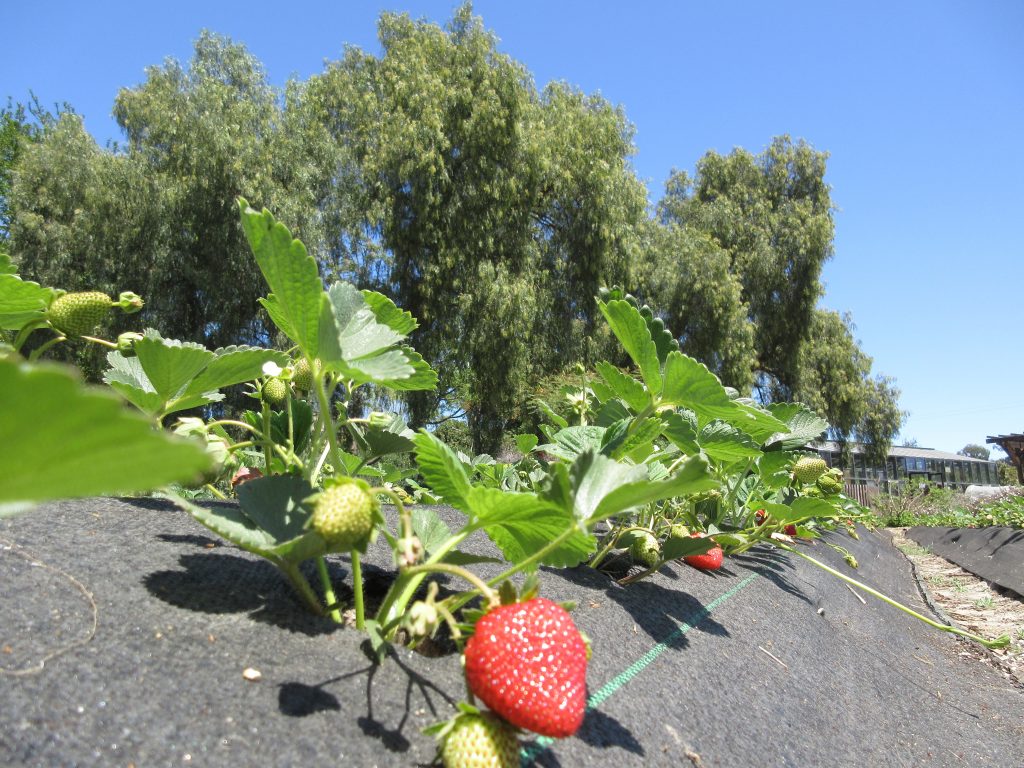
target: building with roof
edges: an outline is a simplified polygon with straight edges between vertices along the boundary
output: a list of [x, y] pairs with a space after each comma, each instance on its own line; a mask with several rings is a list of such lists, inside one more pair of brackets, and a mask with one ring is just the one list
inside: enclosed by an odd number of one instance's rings
[[866, 460], [864, 446], [859, 444], [848, 445], [850, 456], [848, 463], [843, 461], [842, 445], [835, 442], [822, 442], [813, 445], [831, 468], [835, 466], [843, 469], [847, 486], [862, 486], [869, 490], [887, 491], [904, 482], [926, 482], [940, 486], [964, 490], [969, 485], [999, 485], [997, 462], [926, 448], [894, 446], [890, 449], [884, 466], [869, 465]]

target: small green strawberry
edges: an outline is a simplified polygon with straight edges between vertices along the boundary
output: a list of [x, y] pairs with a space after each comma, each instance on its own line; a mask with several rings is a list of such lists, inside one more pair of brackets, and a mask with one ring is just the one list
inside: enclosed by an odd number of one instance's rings
[[279, 378], [270, 378], [263, 383], [262, 394], [264, 401], [273, 406], [279, 406], [285, 403], [287, 399], [288, 391], [287, 384]]
[[314, 497], [311, 525], [328, 543], [331, 548], [339, 551], [364, 550], [373, 530], [375, 516], [380, 504], [370, 492], [368, 484], [359, 479], [344, 479], [329, 487]]
[[843, 478], [840, 470], [832, 469], [817, 479], [817, 487], [823, 492], [827, 494], [836, 494], [842, 492], [844, 487]]
[[113, 302], [106, 294], [96, 291], [89, 292], [67, 293], [55, 299], [48, 309], [47, 318], [52, 326], [66, 336], [80, 336], [92, 333], [113, 306]]
[[648, 568], [652, 568], [659, 562], [661, 553], [659, 543], [655, 536], [648, 532], [638, 532], [630, 548], [630, 554], [634, 562], [641, 564]]
[[793, 471], [793, 475], [795, 479], [802, 484], [810, 484], [815, 482], [825, 473], [828, 468], [826, 462], [819, 457], [804, 456], [799, 459], [794, 466]]
[[445, 737], [441, 751], [444, 768], [517, 768], [520, 764], [519, 747], [515, 731], [503, 721], [488, 713], [459, 715]]
[[[292, 379], [293, 383], [298, 390], [305, 392], [311, 391], [314, 383], [314, 374], [308, 361], [304, 358], [301, 358], [295, 363], [292, 375]], [[316, 363], [316, 369], [319, 370], [319, 363]]]

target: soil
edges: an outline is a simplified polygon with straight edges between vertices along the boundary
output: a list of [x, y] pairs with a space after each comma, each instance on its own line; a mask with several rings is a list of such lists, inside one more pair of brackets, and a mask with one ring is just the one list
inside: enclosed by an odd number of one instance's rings
[[965, 642], [961, 655], [994, 665], [1019, 686], [1024, 686], [1024, 598], [1014, 592], [992, 584], [963, 569], [951, 562], [930, 552], [905, 536], [906, 528], [890, 528], [894, 545], [908, 558], [915, 568], [919, 584], [927, 599], [956, 626], [987, 638], [994, 638], [1007, 633], [1012, 640], [1005, 648], [988, 650], [975, 643]]

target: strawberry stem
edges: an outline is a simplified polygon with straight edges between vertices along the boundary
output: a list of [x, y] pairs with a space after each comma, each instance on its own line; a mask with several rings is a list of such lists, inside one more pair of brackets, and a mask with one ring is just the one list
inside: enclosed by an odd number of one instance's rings
[[341, 623], [342, 619], [340, 611], [337, 607], [337, 600], [325, 561], [323, 556], [316, 557], [316, 565], [323, 589], [325, 601], [328, 606], [332, 606], [329, 611], [330, 618], [337, 623]]
[[353, 585], [356, 620], [356, 628], [362, 631], [365, 627], [365, 612], [363, 594], [362, 572], [360, 556], [357, 550], [351, 550], [351, 561], [353, 580]]
[[776, 542], [777, 547], [795, 554], [844, 581], [863, 590], [869, 594], [898, 609], [939, 630], [959, 635], [979, 643], [988, 648], [997, 648], [1006, 646], [1009, 642], [1009, 635], [1004, 635], [994, 640], [989, 640], [965, 631], [951, 625], [942, 624], [930, 619], [855, 579], [851, 578], [793, 547]]
[[[477, 576], [464, 568], [448, 563], [434, 563], [414, 566], [405, 569], [405, 574], [427, 574], [431, 572], [437, 572], [446, 573], [460, 577], [472, 584], [475, 588], [484, 598], [490, 607], [500, 604], [500, 599], [497, 593], [490, 586]], [[471, 597], [473, 593], [468, 593], [465, 598]]]

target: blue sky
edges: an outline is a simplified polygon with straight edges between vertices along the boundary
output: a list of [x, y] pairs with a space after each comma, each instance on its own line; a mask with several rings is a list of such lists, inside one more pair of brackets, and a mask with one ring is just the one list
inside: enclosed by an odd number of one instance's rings
[[[634, 165], [656, 203], [671, 168], [690, 169], [709, 148], [725, 153], [738, 146], [759, 153], [775, 135], [787, 133], [830, 153], [827, 176], [836, 209], [835, 258], [825, 266], [823, 306], [852, 313], [864, 350], [875, 359], [874, 370], [895, 377], [910, 416], [901, 436], [950, 452], [990, 435], [1024, 431], [1024, 351], [1019, 316], [1024, 296], [1024, 147], [1024, 2], [960, 2], [666, 2], [616, 3], [486, 0], [473, 4], [505, 52], [526, 65], [539, 86], [560, 79], [621, 105], [636, 128]], [[217, 3], [183, 1], [172, 3], [17, 3], [4, 11], [5, 42], [0, 51], [0, 96], [25, 101], [31, 88], [44, 104], [70, 102], [100, 144], [121, 136], [109, 115], [117, 89], [142, 82], [145, 68], [171, 57], [187, 62], [199, 31], [205, 27], [249, 46], [276, 85], [321, 71], [324, 59], [339, 59], [346, 43], [377, 52], [376, 20], [381, 10], [397, 10], [444, 23], [457, 2]]]

